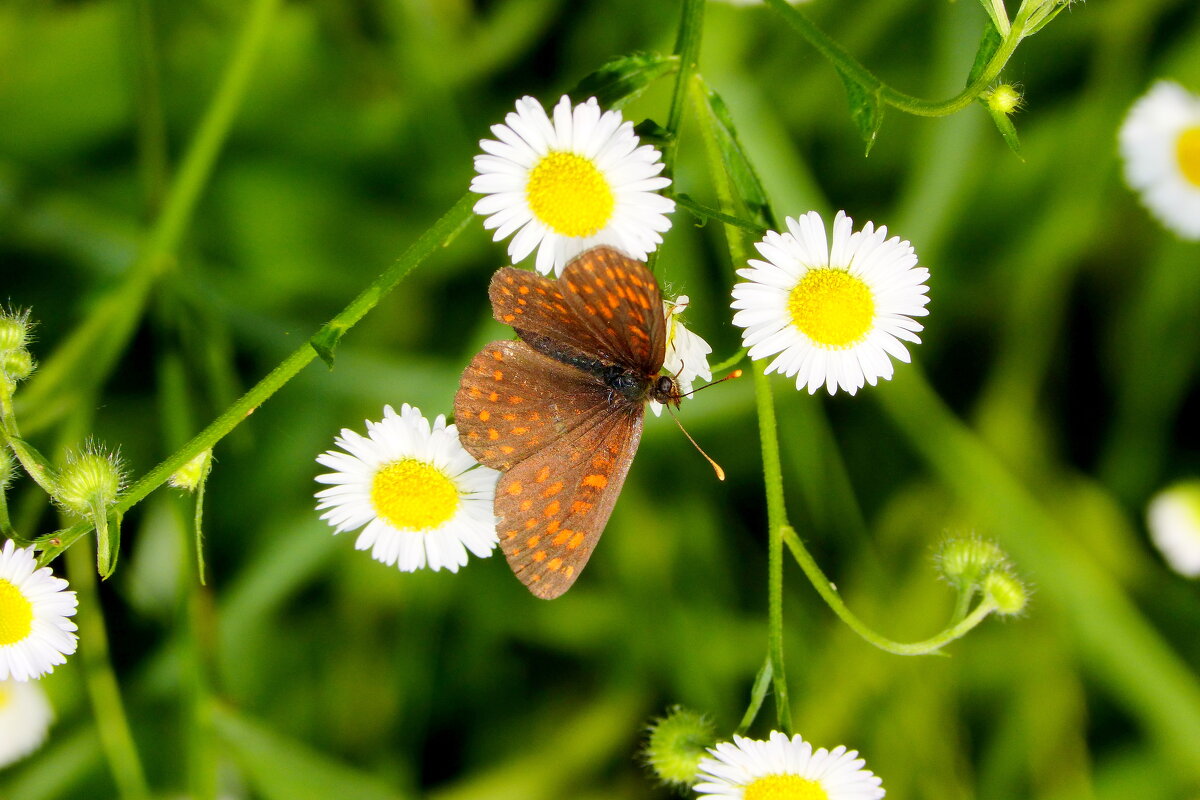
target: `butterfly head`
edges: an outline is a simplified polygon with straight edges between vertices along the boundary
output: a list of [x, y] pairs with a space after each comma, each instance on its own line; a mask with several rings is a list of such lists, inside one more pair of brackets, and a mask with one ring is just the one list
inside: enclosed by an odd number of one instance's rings
[[678, 384], [674, 378], [668, 375], [660, 375], [655, 379], [648, 398], [664, 405], [673, 405], [678, 409], [682, 396]]

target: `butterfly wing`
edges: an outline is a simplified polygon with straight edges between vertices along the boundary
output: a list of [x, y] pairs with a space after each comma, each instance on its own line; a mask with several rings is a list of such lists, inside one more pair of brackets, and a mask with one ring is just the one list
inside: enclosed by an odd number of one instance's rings
[[592, 423], [610, 407], [608, 388], [587, 373], [542, 354], [520, 341], [496, 341], [487, 345], [476, 355], [463, 373], [454, 403], [455, 419], [461, 442], [470, 454], [483, 464], [494, 469], [506, 470], [537, 453], [580, 426]]
[[585, 566], [608, 521], [640, 441], [644, 409], [643, 404], [623, 402], [594, 417], [590, 424], [579, 426], [502, 475], [496, 489], [495, 509], [500, 545], [515, 575], [539, 598], [554, 599], [569, 589]]
[[489, 288], [495, 319], [513, 326], [520, 337], [536, 349], [556, 359], [586, 368], [588, 364], [615, 364], [635, 369], [646, 376], [659, 373], [665, 356], [666, 330], [661, 297], [655, 278], [641, 262], [628, 258], [613, 248], [604, 246], [586, 251], [570, 262], [557, 282], [524, 270], [507, 267], [495, 272]]
[[611, 248], [602, 246], [584, 252], [566, 266], [559, 281], [565, 301], [604, 350], [614, 354], [616, 362], [648, 376], [656, 375], [662, 369], [666, 345], [666, 327], [662, 300], [656, 279], [643, 263], [630, 258]]

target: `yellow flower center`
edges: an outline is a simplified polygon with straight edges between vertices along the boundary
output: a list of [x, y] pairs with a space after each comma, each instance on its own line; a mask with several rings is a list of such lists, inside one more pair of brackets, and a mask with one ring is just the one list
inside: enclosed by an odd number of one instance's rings
[[744, 800], [829, 800], [829, 796], [819, 782], [790, 774], [764, 776], [746, 786], [743, 795]]
[[402, 530], [423, 530], [436, 528], [451, 518], [457, 509], [459, 502], [458, 490], [454, 483], [438, 469], [428, 463], [408, 457], [385, 465], [376, 473], [372, 483], [371, 500], [377, 514], [396, 528]]
[[821, 268], [808, 270], [802, 279], [790, 292], [787, 306], [793, 325], [819, 346], [829, 349], [842, 349], [858, 343], [870, 330], [874, 319], [875, 303], [869, 287], [859, 278], [840, 268]]
[[31, 603], [15, 585], [6, 579], [0, 579], [0, 646], [10, 645], [21, 641], [28, 637], [32, 630], [33, 610]]
[[538, 219], [559, 234], [571, 237], [588, 237], [596, 234], [608, 224], [615, 206], [615, 198], [607, 179], [591, 160], [570, 152], [553, 151], [541, 158], [531, 171], [526, 188], [527, 199], [531, 210]]
[[1200, 124], [1185, 130], [1179, 137], [1176, 143], [1176, 153], [1180, 169], [1186, 179], [1196, 187], [1200, 187]]

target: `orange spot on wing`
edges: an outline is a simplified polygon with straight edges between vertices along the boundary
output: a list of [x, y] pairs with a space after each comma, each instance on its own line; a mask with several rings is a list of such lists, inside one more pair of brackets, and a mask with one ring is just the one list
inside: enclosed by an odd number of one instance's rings
[[521, 511], [528, 511], [532, 506], [533, 501], [529, 499], [521, 501], [519, 506]]
[[526, 543], [527, 547], [532, 548], [537, 546], [540, 541], [540, 535], [534, 535], [527, 539]]
[[502, 351], [498, 350], [492, 352], [493, 358], [497, 361], [503, 361], [504, 357]]
[[495, 370], [492, 375], [493, 379], [498, 382], [502, 381], [504, 376], [503, 377], [503, 372], [499, 370]]
[[504, 314], [501, 319], [506, 323], [512, 323], [515, 319], [515, 314]]
[[495, 429], [488, 429], [488, 439], [493, 441], [499, 439], [499, 432]]
[[570, 529], [563, 529], [551, 542], [556, 546], [562, 546], [567, 540], [571, 536], [572, 532]]
[[511, 454], [514, 450], [513, 446], [507, 445], [501, 445], [500, 450], [505, 454]]
[[511, 433], [515, 435], [523, 435], [529, 432], [529, 427], [520, 426], [512, 428]]
[[598, 488], [604, 488], [608, 482], [608, 478], [602, 474], [591, 474], [583, 478], [582, 485]]
[[579, 500], [573, 502], [571, 510], [574, 513], [580, 514], [585, 513], [591, 509], [593, 504], [583, 501], [577, 501]]
[[532, 559], [537, 562], [540, 562], [546, 559], [547, 555], [546, 551], [538, 551], [532, 555]]
[[522, 493], [523, 488], [522, 484], [518, 481], [514, 481], [506, 487], [505, 491], [510, 494], [515, 495]]
[[560, 557], [556, 557], [547, 562], [547, 568], [552, 571], [556, 571], [561, 568], [562, 564], [562, 560]]
[[556, 515], [560, 508], [560, 503], [556, 499], [546, 506], [543, 514], [547, 517], [551, 517]]
[[551, 497], [563, 489], [563, 482], [559, 481], [552, 484], [545, 489], [542, 494], [543, 497]]
[[586, 538], [584, 532], [580, 531], [575, 533], [571, 540], [567, 545], [568, 548], [573, 550], [578, 548], [583, 543]]
[[573, 565], [568, 565], [563, 569], [563, 574], [567, 577], [571, 577], [575, 571]]
[[490, 412], [486, 410], [479, 411], [478, 420], [485, 422], [490, 419]]
[[550, 469], [549, 466], [543, 466], [539, 471], [535, 477], [535, 482], [541, 483], [545, 481], [548, 477], [550, 473]]
[[493, 391], [489, 394], [488, 399], [490, 402], [494, 402], [498, 401], [499, 397], [498, 393]]

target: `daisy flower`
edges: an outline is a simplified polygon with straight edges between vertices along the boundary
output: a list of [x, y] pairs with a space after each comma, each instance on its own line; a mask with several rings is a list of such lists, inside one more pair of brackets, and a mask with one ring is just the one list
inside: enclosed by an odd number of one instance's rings
[[75, 592], [66, 590], [68, 581], [54, 577], [49, 567], [37, 568], [33, 548], [18, 549], [10, 539], [0, 551], [0, 680], [27, 681], [53, 671], [54, 666], [65, 663], [66, 656], [75, 652], [77, 643], [76, 625], [67, 618], [75, 614], [78, 602]]
[[1151, 539], [1173, 570], [1187, 577], [1200, 577], [1200, 481], [1194, 480], [1178, 483], [1160, 492], [1151, 501], [1147, 510], [1147, 523]]
[[44, 742], [53, 718], [52, 708], [38, 682], [0, 681], [0, 769], [32, 753]]
[[641, 261], [658, 246], [671, 224], [665, 215], [674, 210], [674, 201], [655, 193], [672, 182], [658, 174], [665, 168], [655, 147], [640, 144], [631, 124], [615, 109], [602, 113], [595, 97], [573, 107], [567, 95], [561, 98], [550, 119], [538, 100], [523, 96], [502, 125], [491, 126], [496, 139], [479, 142], [485, 153], [475, 157], [476, 175], [470, 189], [485, 196], [474, 205], [475, 212], [485, 216], [484, 228], [495, 229], [494, 242], [512, 235], [508, 253], [515, 264], [537, 249], [535, 268], [542, 274], [559, 273], [574, 256], [600, 243], [611, 245]]
[[418, 409], [404, 403], [399, 415], [386, 405], [382, 422], [366, 421], [367, 437], [345, 428], [334, 443], [344, 451], [330, 450], [317, 457], [318, 463], [335, 471], [317, 476], [317, 482], [333, 485], [316, 493], [317, 510], [326, 510], [321, 516], [339, 533], [363, 527], [355, 545], [360, 551], [370, 548], [374, 559], [410, 572], [427, 566], [434, 571], [445, 568], [454, 573], [468, 562], [467, 551], [486, 558], [498, 544], [492, 507], [498, 472], [479, 465], [461, 446], [455, 425], [447, 425], [444, 415], [439, 415], [431, 426]]
[[928, 270], [919, 266], [911, 244], [896, 237], [887, 240], [887, 227], [876, 229], [870, 221], [859, 232], [852, 232], [852, 219], [840, 210], [834, 220], [832, 248], [828, 245], [822, 217], [813, 211], [797, 219], [787, 218], [788, 234], [771, 231], [755, 246], [766, 261], [753, 260], [737, 273], [748, 281], [733, 286], [734, 324], [744, 328], [743, 342], [753, 360], [777, 355], [765, 371], [795, 376], [798, 390], [806, 386], [811, 395], [824, 383], [831, 396], [839, 387], [852, 395], [865, 384], [892, 378], [893, 366], [888, 356], [907, 363], [911, 358], [901, 339], [919, 344], [922, 327], [913, 317], [926, 315]]
[[[667, 324], [667, 346], [662, 371], [673, 376], [681, 393], [688, 397], [693, 389], [693, 383], [697, 377], [705, 381], [712, 381], [712, 374], [706, 358], [712, 352], [712, 348], [704, 339], [687, 329], [678, 319], [689, 304], [689, 296], [681, 295], [674, 302], [664, 300], [664, 314]], [[648, 404], [656, 416], [661, 414], [662, 404], [652, 400]]]
[[1185, 239], [1200, 240], [1200, 99], [1175, 82], [1160, 81], [1132, 106], [1119, 132], [1119, 141], [1127, 183], [1141, 193], [1141, 201], [1161, 223]]
[[753, 740], [735, 735], [732, 743], [724, 742], [709, 750], [713, 757], [701, 760], [695, 789], [702, 799], [721, 800], [773, 800], [787, 798], [798, 800], [877, 800], [887, 794], [881, 787], [881, 779], [863, 768], [865, 763], [856, 752], [839, 745], [831, 751], [822, 748], [815, 750], [798, 735], [788, 738], [783, 732], [772, 732], [768, 741]]

